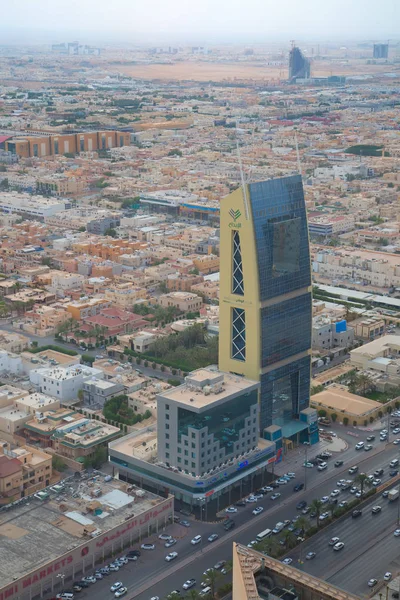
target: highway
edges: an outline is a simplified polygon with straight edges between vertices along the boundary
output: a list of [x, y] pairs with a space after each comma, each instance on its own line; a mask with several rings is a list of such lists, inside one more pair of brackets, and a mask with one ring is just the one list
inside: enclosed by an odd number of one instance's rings
[[[296, 469], [297, 475], [296, 479], [278, 489], [282, 495], [279, 500], [271, 501], [269, 493], [256, 504], [264, 507], [264, 513], [254, 517], [251, 512], [255, 503], [239, 509], [234, 518], [236, 525], [234, 530], [226, 533], [220, 524], [202, 523], [191, 520], [190, 529], [173, 523], [166, 531], [178, 538], [178, 542], [171, 550], [178, 551], [178, 558], [168, 564], [164, 559], [169, 550], [164, 548], [164, 543], [152, 536], [157, 548], [153, 551], [142, 551], [142, 555], [136, 563], [131, 562], [118, 572], [96, 583], [94, 587], [82, 591], [78, 597], [87, 600], [100, 593], [106, 597], [113, 598], [109, 588], [114, 581], [121, 580], [128, 588], [127, 598], [147, 600], [154, 596], [165, 598], [172, 590], [181, 589], [184, 581], [192, 577], [196, 578], [198, 590], [204, 571], [220, 560], [230, 560], [233, 540], [245, 544], [255, 539], [257, 533], [268, 527], [272, 528], [278, 521], [295, 518], [299, 513], [295, 506], [299, 500], [306, 500], [309, 504], [313, 499], [328, 495], [337, 487], [336, 482], [342, 478], [352, 478], [348, 474], [348, 468], [354, 464], [359, 464], [359, 471], [370, 473], [382, 466], [385, 470], [383, 482], [389, 479], [389, 461], [400, 455], [400, 447], [392, 444], [385, 446], [378, 441], [374, 442], [375, 446], [372, 452], [355, 451], [354, 446], [356, 442], [367, 437], [368, 432], [360, 433], [358, 439], [348, 435], [348, 429], [335, 426], [341, 437], [347, 437], [352, 445], [347, 450], [339, 454], [345, 465], [335, 469], [333, 463], [339, 455], [331, 457], [327, 471], [319, 472], [315, 467], [307, 470], [307, 490], [293, 494], [293, 487], [296, 482], [304, 481], [304, 468], [300, 466]], [[357, 593], [366, 591], [366, 582], [371, 577], [380, 578], [390, 565], [390, 561], [400, 557], [400, 539], [393, 537], [397, 516], [397, 503], [389, 504], [387, 500], [379, 498], [379, 502], [383, 507], [382, 513], [372, 517], [367, 510], [359, 520], [347, 517], [321, 532], [303, 545], [303, 555], [310, 549], [317, 551], [317, 557], [312, 561], [306, 561], [302, 567], [314, 574], [339, 585], [346, 581], [346, 588]], [[333, 535], [343, 536], [346, 546], [341, 553], [333, 553], [327, 542]], [[369, 553], [368, 547], [377, 543], [385, 547], [375, 561], [375, 549]], [[202, 545], [192, 546], [189, 541], [200, 532], [203, 536]], [[205, 539], [214, 531], [221, 537], [211, 544]], [[338, 500], [354, 498], [348, 491], [342, 491]], [[297, 559], [300, 551], [297, 549], [289, 555]], [[357, 564], [357, 577], [351, 570]], [[357, 555], [358, 550], [364, 553], [364, 558]], [[344, 579], [344, 573], [352, 575]], [[70, 587], [70, 582], [66, 582], [66, 587]], [[353, 561], [359, 561], [362, 567]]]

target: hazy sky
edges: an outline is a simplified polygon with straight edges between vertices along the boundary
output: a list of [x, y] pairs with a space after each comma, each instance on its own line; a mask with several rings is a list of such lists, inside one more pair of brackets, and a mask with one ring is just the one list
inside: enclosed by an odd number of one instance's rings
[[0, 0], [0, 21], [1, 43], [19, 39], [27, 43], [43, 40], [60, 41], [65, 33], [83, 42], [87, 39], [153, 42], [158, 38], [163, 40], [202, 41], [236, 41], [300, 40], [311, 39], [326, 40], [342, 38], [383, 40], [388, 38], [399, 39], [400, 13], [400, 0], [173, 0], [14, 0]]

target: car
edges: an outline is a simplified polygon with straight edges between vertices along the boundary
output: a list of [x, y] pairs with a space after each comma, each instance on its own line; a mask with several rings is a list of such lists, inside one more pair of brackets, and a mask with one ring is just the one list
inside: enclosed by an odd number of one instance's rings
[[373, 446], [369, 444], [368, 444], [364, 446], [364, 451], [371, 451], [373, 448]]
[[180, 596], [181, 595], [180, 590], [176, 589], [169, 593], [167, 597], [178, 595]]
[[344, 461], [342, 460], [337, 460], [336, 462], [335, 460], [334, 467], [339, 467], [343, 465], [344, 463]]
[[381, 512], [382, 508], [382, 507], [378, 505], [374, 505], [376, 506], [373, 506], [371, 511], [373, 515], [374, 514], [377, 514]]
[[340, 538], [338, 537], [335, 537], [331, 538], [331, 539], [328, 544], [331, 546], [333, 546], [339, 542], [340, 542]]
[[378, 580], [373, 578], [368, 581], [368, 586], [370, 587], [374, 587], [378, 582]]
[[216, 570], [220, 570], [225, 566], [226, 562], [225, 560], [220, 560], [214, 565], [213, 569]]
[[301, 491], [304, 487], [304, 483], [299, 483], [294, 486], [293, 491], [296, 492]]
[[255, 495], [254, 493], [254, 498], [257, 500], [259, 500], [263, 498], [263, 494], [261, 493], [256, 493]]
[[169, 562], [177, 558], [178, 554], [177, 552], [171, 552], [165, 557], [165, 561]]
[[339, 508], [343, 508], [347, 507], [348, 503], [348, 501], [344, 500], [345, 501], [341, 501], [338, 505]]
[[375, 470], [373, 475], [375, 476], [373, 477], [379, 477], [383, 475], [384, 473], [384, 469], [382, 468], [380, 468]]
[[103, 567], [99, 569], [100, 573], [104, 576], [108, 576], [110, 573], [110, 571], [108, 567]]
[[326, 462], [322, 462], [322, 463], [318, 465], [317, 469], [318, 471], [322, 471], [326, 469], [327, 469], [327, 464]]
[[196, 579], [192, 578], [188, 580], [182, 585], [182, 587], [184, 590], [188, 590], [196, 585]]
[[130, 561], [137, 561], [138, 559], [139, 558], [135, 555], [133, 555], [127, 554], [127, 560]]
[[398, 470], [391, 470], [389, 473], [390, 477], [393, 477], [398, 475]]
[[127, 587], [122, 587], [114, 593], [115, 598], [119, 598], [126, 594], [128, 590]]
[[273, 490], [274, 488], [270, 486], [265, 486], [261, 488], [261, 491], [264, 493], [273, 492]]
[[363, 443], [365, 442], [361, 441], [359, 442], [355, 445], [355, 449], [358, 450], [359, 450], [363, 449], [365, 444]]
[[357, 518], [361, 516], [362, 516], [362, 510], [358, 509], [354, 509], [356, 510], [353, 510], [352, 514], [352, 518]]
[[181, 520], [180, 519], [179, 524], [187, 528], [191, 527], [190, 526], [190, 522], [186, 520]]
[[202, 542], [202, 537], [201, 535], [197, 535], [191, 540], [191, 544], [194, 545], [196, 545]]
[[335, 498], [336, 497], [340, 494], [340, 490], [338, 489], [334, 489], [331, 493], [331, 495], [330, 493], [331, 498]]
[[131, 550], [127, 552], [127, 557], [132, 556], [140, 557], [141, 556], [141, 552], [138, 550]]
[[314, 464], [312, 462], [308, 461], [306, 462], [304, 462], [303, 465], [305, 468], [313, 468], [314, 466]]
[[59, 593], [54, 597], [58, 600], [73, 600], [74, 596], [73, 593], [72, 593], [65, 591], [61, 593]]
[[164, 546], [165, 548], [169, 548], [176, 544], [177, 542], [178, 541], [174, 538], [170, 538], [169, 540], [165, 542]]
[[372, 480], [372, 485], [375, 487], [379, 486], [381, 484], [382, 480], [379, 478]]
[[382, 431], [381, 429], [380, 435], [386, 435], [388, 434], [388, 430], [387, 429], [383, 429]]
[[[249, 503], [253, 503], [257, 502], [257, 500], [254, 495], [255, 494], [252, 494], [246, 498], [246, 502]], [[228, 510], [227, 508], [225, 512], [228, 512]]]
[[281, 495], [280, 493], [275, 493], [271, 495], [270, 499], [274, 501], [274, 500], [278, 499]]
[[122, 582], [118, 581], [111, 586], [110, 591], [113, 592], [117, 591], [119, 588], [123, 586]]
[[127, 556], [123, 555], [125, 556], [122, 556], [117, 559], [119, 563], [122, 563], [124, 565], [128, 564], [128, 560]]
[[346, 484], [346, 480], [345, 479], [341, 479], [336, 482], [337, 487], [341, 487]]
[[264, 509], [263, 507], [259, 506], [255, 508], [252, 512], [252, 514], [256, 516], [262, 513]]
[[310, 560], [315, 558], [316, 554], [315, 552], [311, 551], [309, 552], [308, 552], [306, 556], [306, 560]]
[[397, 466], [398, 468], [399, 463], [399, 459], [393, 459], [389, 464], [390, 468], [392, 469], [396, 469]]
[[279, 478], [277, 481], [278, 484], [281, 485], [285, 485], [289, 482], [284, 478]]
[[352, 486], [349, 491], [352, 494], [354, 494], [359, 491], [357, 487], [356, 486]]
[[144, 550], [155, 550], [155, 544], [151, 543], [144, 543], [141, 545], [141, 549]]
[[386, 572], [383, 578], [385, 582], [386, 581], [390, 581], [392, 578], [392, 573], [390, 572]]
[[304, 500], [302, 500], [297, 503], [296, 508], [299, 510], [303, 509], [307, 506], [307, 502]]
[[359, 468], [357, 468], [359, 467], [355, 465], [351, 467], [350, 467], [348, 471], [349, 474], [353, 474], [357, 473]]
[[249, 548], [252, 548], [258, 543], [257, 540], [253, 540], [247, 544], [248, 549]]
[[99, 580], [103, 579], [103, 575], [100, 571], [96, 571], [94, 574], [95, 578]]
[[82, 588], [86, 588], [90, 587], [90, 584], [86, 582], [81, 580], [81, 581], [74, 582], [74, 585], [76, 585]]
[[394, 536], [396, 537], [400, 537], [400, 529], [396, 529], [394, 532]]
[[83, 577], [83, 581], [86, 581], [88, 583], [95, 584], [97, 581], [96, 577], [92, 576], [85, 576], [87, 577]]
[[329, 518], [330, 514], [328, 512], [324, 512], [320, 514], [319, 520], [322, 521], [323, 521]]
[[246, 502], [242, 500], [241, 500], [235, 503], [236, 508], [237, 507], [242, 507], [246, 506]]
[[333, 550], [336, 551], [342, 550], [344, 547], [345, 546], [343, 542], [338, 542], [333, 546]]
[[72, 589], [74, 591], [72, 592], [77, 592], [77, 593], [81, 592], [83, 588], [82, 587], [78, 585], [74, 585]]
[[[225, 509], [225, 513], [232, 514], [237, 513], [238, 511], [236, 507], [231, 506]], [[248, 499], [247, 501], [249, 501]]]
[[399, 445], [400, 443], [400, 438], [397, 438], [397, 439], [393, 441], [394, 446], [395, 445]]
[[170, 535], [165, 533], [161, 533], [158, 537], [160, 540], [167, 541], [171, 539], [173, 537]]
[[397, 435], [398, 434], [400, 433], [400, 429], [399, 427], [395, 427], [392, 432], [392, 433]]
[[285, 475], [290, 479], [294, 479], [296, 476], [297, 475], [293, 472], [289, 472]]
[[311, 511], [311, 507], [310, 506], [306, 506], [301, 512], [303, 515], [307, 515]]
[[367, 437], [366, 440], [367, 442], [371, 442], [375, 440], [375, 435], [371, 435]]
[[357, 498], [361, 498], [362, 495], [361, 490], [359, 490], [355, 493], [355, 497]]
[[215, 533], [211, 534], [208, 538], [208, 542], [212, 542], [216, 541], [219, 537], [219, 535]]
[[293, 559], [289, 557], [288, 557], [284, 559], [283, 558], [282, 563], [286, 565], [290, 565], [293, 561]]
[[387, 498], [389, 494], [389, 491], [388, 490], [384, 490], [386, 491], [382, 492], [382, 496], [383, 498]]
[[320, 502], [321, 500], [321, 503], [325, 504], [329, 502], [329, 496], [325, 496], [321, 497]]

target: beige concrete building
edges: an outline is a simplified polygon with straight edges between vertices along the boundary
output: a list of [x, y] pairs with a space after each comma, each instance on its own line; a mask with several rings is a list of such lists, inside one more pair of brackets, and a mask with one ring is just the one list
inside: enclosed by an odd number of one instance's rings
[[147, 292], [146, 289], [135, 287], [133, 284], [128, 283], [117, 285], [115, 287], [106, 289], [104, 295], [105, 299], [123, 309], [129, 309], [131, 308], [140, 301], [146, 300], [147, 296]]
[[14, 501], [22, 497], [32, 494], [41, 489], [49, 485], [52, 475], [52, 459], [51, 455], [37, 448], [25, 445], [11, 450], [10, 444], [0, 442], [0, 504], [9, 501]]
[[170, 307], [172, 306], [178, 308], [182, 312], [186, 313], [199, 311], [203, 303], [203, 301], [201, 297], [189, 292], [172, 292], [170, 293], [164, 294], [159, 297], [159, 304], [163, 307]]
[[0, 330], [0, 348], [9, 352], [16, 353], [20, 353], [30, 345], [30, 339], [23, 335], [18, 333], [14, 333], [2, 330]]
[[385, 321], [379, 317], [370, 317], [370, 318], [361, 320], [354, 323], [353, 324], [355, 336], [367, 340], [372, 340], [384, 334], [385, 328]]

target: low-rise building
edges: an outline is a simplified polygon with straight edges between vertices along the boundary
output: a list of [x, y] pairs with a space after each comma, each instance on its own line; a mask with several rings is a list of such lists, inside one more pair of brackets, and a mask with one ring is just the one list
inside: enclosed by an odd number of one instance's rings
[[106, 401], [118, 395], [123, 394], [125, 390], [124, 385], [114, 380], [103, 380], [93, 379], [95, 380], [90, 380], [83, 383], [83, 400], [85, 405], [94, 409], [102, 409]]
[[70, 367], [59, 367], [32, 369], [29, 375], [31, 382], [36, 388], [40, 392], [62, 401], [77, 399], [79, 391], [82, 390], [84, 382], [93, 378], [102, 379], [103, 375], [101, 370], [90, 367], [79, 365], [75, 365]]
[[355, 336], [367, 340], [373, 340], [378, 337], [383, 335], [385, 331], [385, 322], [382, 318], [378, 317], [369, 317], [369, 318], [358, 321], [354, 323]]
[[105, 290], [104, 296], [107, 301], [124, 309], [127, 309], [131, 308], [140, 301], [147, 298], [147, 289], [137, 287], [129, 283], [121, 284]]
[[199, 311], [203, 303], [203, 301], [201, 297], [189, 292], [173, 292], [164, 294], [159, 297], [159, 303], [163, 308], [171, 307], [175, 307], [180, 311], [184, 313], [191, 312], [195, 312]]
[[354, 338], [354, 329], [348, 326], [345, 320], [334, 322], [332, 322], [330, 318], [322, 315], [320, 315], [313, 317], [312, 326], [312, 347], [315, 349], [324, 350], [328, 350], [332, 348], [346, 348], [352, 345]]
[[0, 349], [13, 353], [20, 353], [30, 345], [30, 340], [25, 336], [21, 334], [17, 333], [9, 332], [4, 330], [0, 330]]
[[37, 448], [26, 445], [11, 449], [8, 443], [0, 441], [0, 505], [6, 503], [20, 499], [22, 497], [30, 495], [48, 486], [52, 477], [52, 456], [49, 454]]

